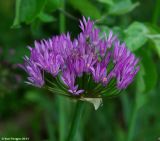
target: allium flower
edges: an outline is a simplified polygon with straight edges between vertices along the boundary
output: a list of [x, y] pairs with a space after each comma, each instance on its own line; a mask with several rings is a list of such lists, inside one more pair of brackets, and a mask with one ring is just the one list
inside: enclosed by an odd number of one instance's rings
[[63, 94], [74, 97], [85, 98], [95, 98], [105, 96], [103, 95], [110, 96], [116, 94], [122, 90], [127, 88], [128, 85], [131, 84], [135, 76], [139, 70], [138, 64], [139, 60], [127, 49], [126, 45], [118, 40], [117, 36], [113, 35], [112, 30], [107, 37], [107, 35], [102, 39], [99, 34], [100, 30], [94, 27], [94, 22], [88, 18], [87, 21], [84, 17], [80, 22], [80, 27], [82, 31], [74, 40], [71, 40], [69, 33], [60, 35], [61, 36], [55, 36], [47, 40], [35, 41], [35, 47], [33, 48], [29, 47], [30, 52], [31, 54], [29, 58], [26, 56], [24, 60], [25, 64], [20, 66], [29, 74], [28, 83], [37, 87], [48, 86], [52, 88], [53, 92], [57, 92]]

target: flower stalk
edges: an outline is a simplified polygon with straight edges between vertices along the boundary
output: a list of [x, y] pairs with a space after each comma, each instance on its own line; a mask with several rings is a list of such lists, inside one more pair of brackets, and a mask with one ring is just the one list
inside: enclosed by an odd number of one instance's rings
[[75, 137], [78, 130], [80, 126], [82, 114], [85, 106], [85, 103], [84, 102], [79, 100], [80, 101], [77, 101], [73, 117], [70, 128], [68, 136], [67, 141], [75, 141]]
[[[58, 96], [58, 100], [59, 112], [59, 141], [64, 141], [66, 136], [65, 132], [66, 122], [66, 109], [64, 108], [67, 101], [66, 100], [64, 96], [63, 98], [60, 94], [60, 96]], [[60, 29], [59, 27], [60, 34], [65, 32], [65, 17], [63, 13], [62, 12], [58, 13], [60, 14], [59, 17], [60, 25]], [[61, 9], [65, 10], [65, 0], [62, 0], [61, 5]]]

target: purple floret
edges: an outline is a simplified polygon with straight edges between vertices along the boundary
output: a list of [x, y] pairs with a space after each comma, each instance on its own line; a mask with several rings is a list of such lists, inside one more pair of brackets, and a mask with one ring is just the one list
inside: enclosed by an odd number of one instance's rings
[[44, 79], [40, 69], [35, 62], [31, 60], [27, 57], [24, 58], [25, 62], [24, 65], [19, 65], [21, 68], [25, 70], [28, 74], [29, 75], [28, 80], [26, 83], [34, 86], [39, 87], [41, 88], [44, 84]]

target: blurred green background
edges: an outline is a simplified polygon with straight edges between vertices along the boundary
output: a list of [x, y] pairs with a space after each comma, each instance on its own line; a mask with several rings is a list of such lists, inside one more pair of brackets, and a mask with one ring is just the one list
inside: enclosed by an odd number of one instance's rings
[[141, 68], [133, 84], [119, 96], [112, 99], [104, 99], [102, 108], [101, 106], [96, 112], [91, 104], [86, 103], [84, 112], [82, 116], [82, 120], [76, 122], [80, 122], [80, 127], [76, 135], [75, 141], [156, 141], [160, 140], [160, 64], [160, 0], [73, 0], [1, 0], [0, 3], [0, 87], [0, 141], [2, 137], [29, 137], [31, 141], [64, 141], [67, 135], [70, 126], [75, 105], [75, 102], [69, 99], [63, 98], [46, 91], [26, 85], [24, 82], [27, 76], [24, 71], [18, 68], [17, 64], [22, 62], [22, 56], [30, 54], [26, 45], [33, 46], [34, 40], [38, 40], [56, 35], [65, 32], [70, 32], [72, 37], [76, 37], [80, 30], [78, 26], [79, 22], [83, 15], [96, 21], [96, 25], [103, 32], [109, 33], [110, 28], [123, 41], [125, 41], [129, 49], [135, 53], [140, 59]]

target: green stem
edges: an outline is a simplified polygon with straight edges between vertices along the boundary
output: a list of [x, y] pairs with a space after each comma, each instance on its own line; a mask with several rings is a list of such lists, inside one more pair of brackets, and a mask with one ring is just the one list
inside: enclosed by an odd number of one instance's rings
[[79, 127], [79, 123], [81, 123], [81, 118], [84, 107], [84, 102], [81, 101], [77, 101], [77, 103], [74, 113], [71, 125], [68, 136], [67, 141], [75, 141], [75, 136], [77, 131]]
[[[60, 33], [66, 32], [65, 31], [65, 17], [63, 13], [61, 11], [60, 13], [60, 18], [59, 16], [60, 24]], [[62, 0], [61, 4], [61, 8], [64, 12], [65, 10], [65, 0]]]
[[59, 96], [58, 96], [59, 110], [59, 141], [64, 141], [65, 139], [65, 134], [66, 124], [65, 119], [66, 121], [66, 116], [65, 103], [66, 103], [65, 100], [66, 102], [65, 97]]
[[129, 125], [128, 135], [127, 140], [128, 141], [132, 141], [133, 140], [134, 132], [136, 121], [137, 116], [138, 112], [137, 106], [136, 105], [138, 104], [135, 104], [131, 118]]
[[16, 28], [20, 27], [20, 14], [19, 16], [20, 12], [20, 8], [21, 0], [16, 0], [15, 14], [14, 22], [13, 23], [12, 28]]
[[52, 123], [51, 115], [48, 114], [48, 111], [45, 116], [46, 124], [49, 138], [49, 141], [54, 141], [55, 139], [55, 135], [52, 133], [54, 133], [54, 129], [55, 129], [51, 123]]
[[[64, 141], [65, 139], [65, 134], [66, 130], [65, 132], [66, 126], [66, 121], [65, 123], [66, 117], [66, 111], [65, 106], [67, 103], [66, 99], [65, 98], [65, 97], [58, 96], [60, 97], [58, 97], [59, 109], [59, 141]], [[59, 17], [60, 25], [59, 29], [60, 33], [66, 32], [65, 31], [65, 17], [63, 13], [62, 12], [58, 13], [60, 14]], [[61, 9], [65, 10], [65, 0], [62, 0], [61, 3]]]
[[153, 16], [152, 23], [155, 25], [157, 25], [157, 22], [159, 17], [160, 11], [160, 0], [156, 0], [155, 8], [154, 9], [153, 15], [152, 18]]

